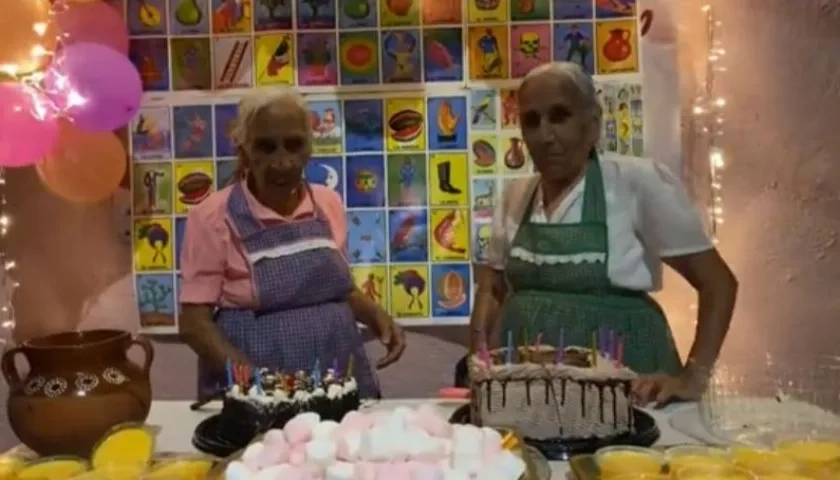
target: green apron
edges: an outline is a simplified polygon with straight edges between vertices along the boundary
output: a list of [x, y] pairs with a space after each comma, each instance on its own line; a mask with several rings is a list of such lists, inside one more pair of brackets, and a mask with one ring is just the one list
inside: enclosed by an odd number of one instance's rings
[[585, 174], [581, 222], [577, 224], [535, 223], [531, 221], [533, 204], [538, 188], [534, 190], [511, 246], [538, 255], [565, 255], [587, 254], [600, 258], [596, 261], [536, 264], [510, 255], [505, 270], [511, 290], [502, 314], [500, 345], [506, 345], [508, 331], [512, 333], [514, 345], [523, 345], [522, 335], [530, 337], [524, 342], [533, 342], [537, 333], [542, 333], [542, 343], [556, 345], [561, 332], [566, 346], [591, 347], [593, 331], [611, 331], [623, 336], [624, 364], [639, 373], [678, 373], [682, 366], [668, 323], [660, 307], [647, 293], [614, 287], [608, 277], [608, 244], [605, 191], [599, 162], [596, 157], [590, 161]]

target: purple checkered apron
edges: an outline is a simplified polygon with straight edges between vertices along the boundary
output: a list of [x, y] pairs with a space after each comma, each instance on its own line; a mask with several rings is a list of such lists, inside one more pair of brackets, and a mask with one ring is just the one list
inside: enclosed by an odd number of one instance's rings
[[[217, 311], [216, 322], [225, 336], [251, 359], [255, 367], [264, 367], [292, 372], [312, 370], [318, 360], [324, 369], [337, 360], [341, 372], [345, 371], [349, 358], [354, 356], [354, 373], [362, 398], [377, 398], [380, 394], [377, 381], [368, 361], [359, 329], [346, 297], [355, 288], [348, 264], [338, 250], [326, 246], [312, 248], [313, 243], [333, 239], [329, 223], [316, 203], [314, 215], [308, 218], [266, 226], [253, 215], [246, 201], [242, 185], [238, 182], [233, 188], [227, 206], [234, 228], [250, 261], [258, 308], [224, 308]], [[213, 374], [206, 371], [200, 373], [202, 393], [218, 392], [224, 380], [218, 373]], [[286, 250], [282, 255], [273, 257], [269, 253], [277, 248]], [[254, 257], [261, 252], [269, 255]]]

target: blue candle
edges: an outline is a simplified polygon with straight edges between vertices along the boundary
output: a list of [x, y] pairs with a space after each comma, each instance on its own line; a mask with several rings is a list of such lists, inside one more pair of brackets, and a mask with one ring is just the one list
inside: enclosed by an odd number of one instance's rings
[[257, 392], [262, 393], [261, 377], [259, 369], [255, 368], [254, 370], [253, 377], [253, 383], [257, 390]]
[[598, 348], [602, 354], [607, 355], [609, 352], [608, 341], [605, 328], [602, 327], [598, 329]]
[[321, 378], [321, 374], [320, 370], [321, 368], [320, 363], [320, 359], [316, 359], [316, 360], [311, 376], [312, 380], [315, 385], [320, 384]]
[[609, 356], [612, 360], [617, 358], [617, 338], [615, 330], [611, 329], [609, 332]]
[[513, 345], [513, 340], [512, 331], [509, 330], [507, 333], [507, 338], [506, 359], [506, 363], [508, 364], [512, 363]]
[[232, 387], [234, 382], [233, 375], [233, 367], [231, 362], [229, 359], [226, 361], [227, 388], [231, 388]]

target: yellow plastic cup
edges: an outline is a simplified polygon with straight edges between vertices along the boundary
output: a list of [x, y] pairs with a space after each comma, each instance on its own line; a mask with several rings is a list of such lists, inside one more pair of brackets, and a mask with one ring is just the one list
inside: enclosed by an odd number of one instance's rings
[[143, 476], [143, 480], [168, 480], [172, 479], [185, 480], [204, 480], [208, 475], [214, 464], [214, 460], [204, 457], [185, 457], [165, 461], [155, 465]]
[[836, 462], [840, 462], [840, 439], [825, 437], [813, 436], [787, 439], [777, 442], [775, 446], [777, 452], [796, 461], [802, 468], [819, 470], [830, 464]]
[[799, 467], [796, 461], [776, 451], [744, 445], [737, 445], [730, 448], [730, 452], [733, 462], [737, 465], [750, 471], [763, 478], [769, 475], [790, 475], [794, 474], [798, 471]]
[[15, 480], [18, 472], [23, 467], [24, 463], [21, 459], [10, 456], [3, 457], [0, 457], [0, 480]]
[[709, 467], [725, 467], [731, 464], [730, 453], [722, 449], [697, 445], [688, 445], [669, 448], [665, 452], [665, 460], [672, 475], [676, 472], [683, 469], [696, 467], [700, 468]]
[[80, 458], [72, 457], [49, 457], [26, 464], [22, 469], [17, 472], [16, 480], [66, 480], [76, 476], [88, 470], [88, 465], [86, 461]]
[[598, 450], [594, 456], [602, 478], [610, 478], [629, 475], [650, 475], [659, 476], [665, 463], [664, 454], [655, 450], [639, 447], [625, 446], [618, 446], [614, 447], [608, 447]]
[[733, 465], [714, 465], [710, 464], [705, 466], [697, 466], [689, 467], [676, 471], [676, 480], [757, 480], [756, 476], [746, 469]]
[[799, 474], [795, 473], [772, 473], [765, 475], [759, 475], [759, 480], [818, 480], [813, 477]]

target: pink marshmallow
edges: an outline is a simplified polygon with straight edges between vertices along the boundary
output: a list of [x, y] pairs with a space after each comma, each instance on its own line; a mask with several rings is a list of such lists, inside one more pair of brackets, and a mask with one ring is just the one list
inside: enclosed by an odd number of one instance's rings
[[305, 444], [299, 444], [293, 446], [289, 452], [288, 461], [291, 465], [298, 466], [304, 465], [306, 458]]
[[285, 443], [279, 446], [265, 444], [265, 448], [257, 455], [256, 460], [257, 465], [261, 468], [264, 468], [288, 462], [289, 452], [289, 447]]
[[376, 480], [411, 480], [409, 479], [397, 479], [395, 464], [387, 463], [377, 464]]
[[493, 441], [493, 439], [484, 439], [482, 447], [482, 456], [485, 461], [495, 459], [502, 451], [502, 447], [500, 443]]
[[325, 473], [325, 469], [320, 466], [312, 464], [308, 464], [303, 467], [305, 474], [309, 476], [305, 478], [310, 478], [313, 480], [319, 480], [324, 478]]
[[373, 463], [369, 462], [360, 462], [355, 465], [355, 477], [359, 480], [377, 480], [377, 465]]
[[350, 430], [355, 430], [359, 431], [366, 430], [372, 425], [372, 419], [366, 414], [355, 411], [350, 411], [345, 415], [340, 423], [340, 426]]
[[284, 432], [286, 439], [290, 444], [294, 445], [307, 442], [311, 440], [314, 427], [320, 422], [320, 417], [314, 413], [304, 413], [298, 415], [288, 422], [284, 428]]
[[263, 438], [263, 442], [267, 445], [287, 445], [287, 443], [284, 431], [281, 429], [271, 429], [264, 434]]
[[443, 469], [438, 465], [433, 463], [411, 462], [409, 466], [411, 467], [412, 480], [442, 480], [443, 476]]

